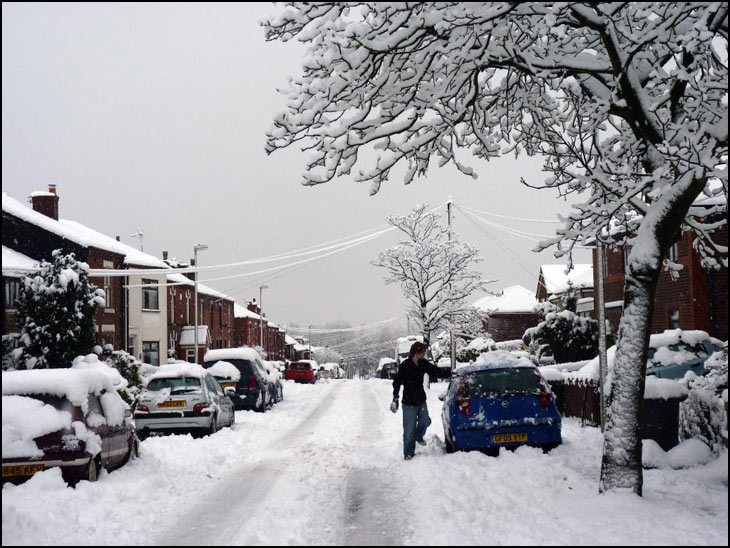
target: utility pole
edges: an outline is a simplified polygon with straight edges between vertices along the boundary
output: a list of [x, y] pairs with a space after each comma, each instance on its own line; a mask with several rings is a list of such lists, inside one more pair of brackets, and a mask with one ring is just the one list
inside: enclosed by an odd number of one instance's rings
[[[198, 363], [199, 358], [198, 353], [198, 325], [199, 321], [198, 308], [198, 271], [196, 270], [195, 273], [195, 316], [194, 337], [195, 359], [194, 363]], [[194, 246], [194, 257], [195, 267], [198, 268], [198, 262], [197, 255], [198, 251], [208, 250], [208, 245], [201, 243]]]
[[264, 284], [259, 287], [260, 291], [259, 310], [260, 308], [260, 344], [262, 348], [265, 352], [267, 350], [264, 348], [263, 331], [264, 333], [263, 326], [263, 314], [262, 295], [263, 289], [270, 287]]
[[[452, 375], [455, 370], [456, 366], [455, 343], [455, 339], [453, 329], [449, 329], [450, 343], [450, 351], [451, 371]], [[452, 239], [452, 220], [451, 209], [453, 202], [452, 197], [449, 197], [447, 204], [448, 233], [448, 239], [450, 243]]]
[[601, 420], [601, 431], [603, 432], [605, 428], [605, 416], [606, 412], [605, 405], [605, 386], [607, 371], [606, 337], [605, 320], [604, 272], [605, 266], [605, 256], [603, 243], [597, 239], [597, 255], [598, 271], [597, 275], [598, 283], [598, 307], [599, 337], [599, 342], [600, 396]]

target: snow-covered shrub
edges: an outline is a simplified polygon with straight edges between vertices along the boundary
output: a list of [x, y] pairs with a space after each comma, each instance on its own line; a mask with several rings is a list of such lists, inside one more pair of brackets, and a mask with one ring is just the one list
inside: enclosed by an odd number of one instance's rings
[[467, 345], [457, 351], [457, 361], [467, 363], [474, 361], [483, 353], [491, 351], [495, 349], [495, 342], [490, 338], [476, 338]]
[[69, 367], [76, 356], [90, 354], [95, 344], [95, 334], [94, 323], [96, 310], [105, 303], [104, 292], [88, 282], [89, 265], [85, 263], [77, 261], [72, 253], [64, 256], [59, 249], [52, 252], [53, 262], [42, 261], [40, 273], [23, 277], [17, 303], [19, 320], [22, 324], [20, 342], [23, 351], [21, 367], [29, 369], [38, 368], [60, 368]]
[[[595, 357], [598, 351], [598, 321], [578, 316], [574, 310], [578, 300], [569, 296], [563, 298], [563, 304], [567, 308], [558, 312], [556, 307], [550, 303], [540, 303], [536, 309], [538, 315], [542, 320], [537, 327], [527, 330], [523, 338], [528, 338], [530, 347], [534, 349], [546, 344], [550, 347], [556, 363], [563, 363], [574, 362]], [[566, 294], [571, 293], [569, 288]]]
[[128, 386], [123, 390], [118, 391], [120, 395], [128, 404], [132, 405], [136, 399], [143, 385], [139, 372], [140, 368], [143, 364], [133, 356], [125, 351], [121, 350], [112, 352], [111, 356], [106, 359], [106, 363], [111, 367], [115, 368], [128, 383]]
[[697, 376], [690, 371], [681, 382], [689, 388], [689, 397], [680, 404], [680, 440], [696, 438], [708, 445], [714, 453], [718, 454], [723, 446], [723, 430], [727, 430], [725, 407], [722, 397], [723, 391], [727, 390], [728, 382], [728, 359], [727, 346], [722, 350], [714, 353], [705, 363], [705, 367], [709, 372], [704, 376]]

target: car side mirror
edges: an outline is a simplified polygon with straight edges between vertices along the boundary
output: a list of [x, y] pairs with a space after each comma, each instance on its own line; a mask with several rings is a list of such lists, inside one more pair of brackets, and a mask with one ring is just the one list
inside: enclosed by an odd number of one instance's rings
[[438, 399], [441, 401], [444, 401], [446, 397], [447, 393], [448, 392], [443, 392], [438, 395]]
[[224, 393], [225, 395], [230, 397], [235, 396], [236, 391], [235, 388], [231, 387], [225, 387], [224, 389]]
[[124, 417], [126, 418], [130, 418], [132, 415], [132, 411], [129, 409], [125, 409], [124, 412]]

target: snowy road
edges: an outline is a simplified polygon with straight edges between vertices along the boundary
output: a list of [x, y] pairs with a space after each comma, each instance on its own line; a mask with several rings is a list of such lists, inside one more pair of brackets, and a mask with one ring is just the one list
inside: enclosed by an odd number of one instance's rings
[[596, 495], [601, 449], [601, 433], [566, 419], [563, 427], [564, 445], [547, 456], [528, 447], [493, 459], [477, 453], [444, 454], [437, 387], [428, 396], [433, 425], [427, 436], [429, 444], [408, 463], [401, 459], [401, 415], [390, 414], [391, 383], [379, 380], [323, 382], [313, 386], [285, 384], [285, 401], [268, 413], [237, 412], [237, 425], [202, 440], [181, 436], [148, 439], [141, 445], [141, 458], [118, 471], [103, 475], [97, 483], [82, 482], [76, 489], [66, 488], [56, 471], [43, 472], [24, 485], [4, 487], [2, 499], [2, 544], [183, 545], [320, 544], [369, 545], [402, 544], [728, 544], [727, 455], [707, 466], [684, 471], [646, 471], [644, 498], [626, 494]]

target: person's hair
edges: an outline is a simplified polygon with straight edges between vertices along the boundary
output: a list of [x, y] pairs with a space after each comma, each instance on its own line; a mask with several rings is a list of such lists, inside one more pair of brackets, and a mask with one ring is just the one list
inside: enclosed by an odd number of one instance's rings
[[420, 354], [426, 351], [427, 348], [425, 344], [419, 341], [418, 341], [414, 343], [413, 344], [410, 349], [410, 356], [411, 358], [417, 354]]

